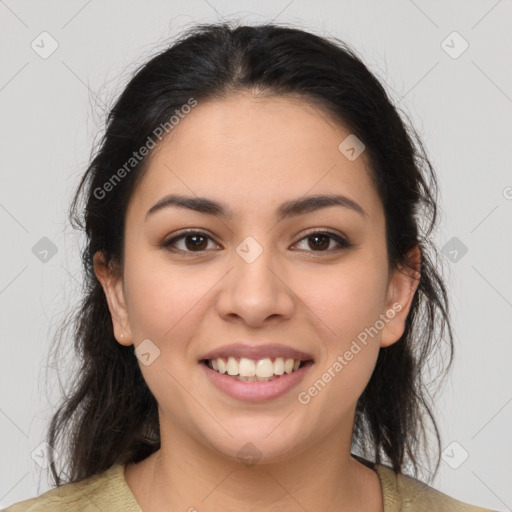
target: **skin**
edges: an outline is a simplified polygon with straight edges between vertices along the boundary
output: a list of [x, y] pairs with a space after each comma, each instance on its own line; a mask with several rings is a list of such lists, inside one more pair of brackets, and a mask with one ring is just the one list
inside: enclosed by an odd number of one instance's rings
[[[95, 256], [95, 270], [108, 300], [116, 338], [120, 344], [137, 346], [148, 337], [162, 352], [149, 366], [138, 364], [159, 405], [161, 449], [140, 463], [126, 465], [125, 479], [143, 510], [260, 511], [383, 511], [382, 491], [377, 474], [350, 456], [356, 402], [371, 377], [380, 348], [396, 343], [402, 334], [420, 274], [388, 269], [383, 208], [370, 177], [365, 153], [351, 162], [337, 148], [350, 132], [318, 109], [298, 98], [283, 97], [259, 98], [246, 92], [198, 105], [151, 154], [148, 171], [136, 189], [127, 209], [123, 269], [107, 266], [100, 252]], [[281, 343], [312, 354], [315, 363], [299, 386], [277, 399], [253, 404], [233, 399], [211, 385], [197, 359], [207, 351], [240, 340]], [[297, 394], [308, 389], [349, 348], [353, 340], [396, 304], [402, 308], [306, 406], [298, 402]], [[347, 208], [334, 206], [276, 222], [275, 211], [282, 202], [310, 194], [344, 194], [360, 204], [366, 213], [365, 217]], [[206, 197], [225, 203], [235, 212], [231, 221], [173, 206], [146, 217], [146, 213], [157, 201], [169, 193]], [[183, 228], [196, 228], [207, 233], [199, 253], [188, 238], [174, 244], [188, 254], [172, 252], [162, 244]], [[261, 256], [248, 264], [235, 250], [250, 235], [264, 248]], [[334, 239], [319, 240], [323, 252], [305, 230], [338, 232], [353, 245], [341, 250]], [[247, 468], [236, 455], [248, 441], [254, 444], [262, 455], [257, 464]], [[416, 246], [409, 256], [419, 270], [420, 252]]]

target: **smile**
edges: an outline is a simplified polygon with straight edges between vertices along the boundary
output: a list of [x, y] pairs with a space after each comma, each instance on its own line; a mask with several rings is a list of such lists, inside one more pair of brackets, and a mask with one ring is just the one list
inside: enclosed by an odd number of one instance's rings
[[[251, 402], [264, 402], [284, 396], [300, 384], [306, 374], [314, 365], [313, 360], [299, 360], [279, 358], [274, 359], [268, 358], [254, 360], [243, 358], [239, 359], [227, 357], [229, 358], [216, 358], [212, 360], [202, 360], [200, 366], [204, 369], [207, 378], [214, 388], [223, 394], [240, 401]], [[240, 374], [252, 373], [254, 371], [255, 375], [249, 376]], [[228, 367], [232, 375], [228, 374]], [[218, 369], [213, 369], [215, 364]], [[221, 368], [225, 371], [220, 372]], [[266, 376], [257, 376], [262, 374]]]
[[280, 357], [270, 358], [269, 357], [256, 360], [243, 357], [237, 358], [231, 356], [226, 358], [220, 357], [204, 361], [206, 365], [214, 371], [221, 374], [225, 374], [237, 380], [245, 382], [266, 382], [275, 380], [286, 374], [290, 374], [299, 370], [307, 361], [302, 361], [297, 359]]

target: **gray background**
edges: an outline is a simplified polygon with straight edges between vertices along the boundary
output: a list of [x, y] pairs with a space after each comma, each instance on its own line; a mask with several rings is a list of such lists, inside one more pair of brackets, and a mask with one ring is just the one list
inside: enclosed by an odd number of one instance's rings
[[[444, 250], [455, 332], [456, 358], [454, 368], [436, 402], [445, 456], [434, 484], [441, 491], [466, 502], [503, 511], [512, 509], [512, 388], [511, 383], [512, 253], [512, 175], [509, 160], [512, 130], [512, 6], [510, 0], [454, 1], [399, 0], [395, 1], [327, 1], [284, 0], [275, 2], [219, 0], [157, 1], [30, 1], [0, 0], [0, 41], [2, 49], [0, 71], [1, 142], [0, 227], [2, 235], [0, 277], [1, 352], [0, 367], [0, 508], [50, 489], [41, 448], [47, 423], [61, 394], [56, 371], [46, 368], [51, 337], [80, 294], [80, 236], [67, 224], [66, 209], [79, 177], [84, 171], [108, 107], [135, 68], [188, 25], [234, 18], [250, 24], [268, 21], [288, 23], [345, 40], [360, 53], [368, 66], [385, 84], [395, 102], [409, 114], [423, 140], [440, 179], [442, 216], [436, 240]], [[64, 385], [74, 369], [71, 359], [60, 372]], [[59, 44], [55, 52], [47, 56], [52, 44]]]

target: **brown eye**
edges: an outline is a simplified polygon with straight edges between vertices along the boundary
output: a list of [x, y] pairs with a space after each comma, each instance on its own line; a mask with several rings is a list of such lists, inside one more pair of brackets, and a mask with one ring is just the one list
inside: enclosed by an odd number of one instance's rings
[[[185, 246], [190, 250], [204, 250], [207, 245], [207, 237], [200, 234], [198, 235], [186, 235], [184, 238], [185, 242]], [[206, 245], [205, 243], [206, 240]]]
[[330, 237], [325, 235], [319, 234], [321, 235], [313, 235], [307, 238], [310, 242], [309, 247], [310, 246], [312, 248], [322, 250], [322, 251], [328, 248], [330, 244]]
[[[328, 232], [318, 232], [320, 231], [311, 233], [299, 241], [298, 244], [308, 240], [308, 248], [312, 250], [311, 252], [325, 252], [330, 253], [341, 249], [350, 247], [350, 243], [340, 236], [336, 234]], [[337, 248], [329, 248], [333, 240], [338, 246]]]
[[[204, 233], [196, 231], [190, 231], [182, 233], [181, 235], [172, 238], [162, 244], [162, 246], [172, 251], [181, 252], [204, 252], [207, 248], [208, 242], [213, 240], [209, 236]], [[182, 244], [178, 248], [178, 243]]]

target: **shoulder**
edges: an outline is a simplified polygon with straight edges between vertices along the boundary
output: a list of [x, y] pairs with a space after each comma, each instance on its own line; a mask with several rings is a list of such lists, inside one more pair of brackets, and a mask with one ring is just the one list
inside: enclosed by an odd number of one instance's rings
[[124, 478], [124, 465], [116, 464], [106, 471], [100, 474], [92, 476], [79, 482], [65, 484], [50, 490], [40, 496], [19, 502], [3, 510], [3, 512], [79, 512], [87, 511], [118, 512], [142, 512]]
[[489, 509], [473, 506], [457, 500], [443, 493], [414, 478], [404, 474], [396, 473], [389, 467], [382, 465], [376, 464], [375, 469], [379, 476], [383, 490], [384, 508], [384, 512], [430, 512], [435, 510], [437, 512], [496, 512]]

